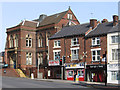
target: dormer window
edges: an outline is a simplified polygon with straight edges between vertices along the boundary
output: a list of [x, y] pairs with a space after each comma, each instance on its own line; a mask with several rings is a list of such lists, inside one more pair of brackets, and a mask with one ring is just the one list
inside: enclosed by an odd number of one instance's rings
[[68, 14], [68, 19], [71, 19], [72, 21], [72, 14]]

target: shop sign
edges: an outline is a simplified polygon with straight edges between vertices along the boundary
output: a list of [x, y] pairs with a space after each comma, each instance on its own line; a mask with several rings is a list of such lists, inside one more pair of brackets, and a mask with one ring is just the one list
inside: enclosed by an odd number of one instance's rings
[[73, 68], [84, 68], [84, 63], [80, 63], [78, 64], [73, 64], [64, 66], [66, 67], [66, 69]]
[[115, 68], [119, 68], [120, 66], [120, 64], [109, 64], [108, 67], [112, 69]]
[[55, 66], [60, 65], [59, 60], [49, 60], [49, 64], [48, 62], [49, 66]]
[[86, 65], [87, 69], [92, 69], [101, 68], [105, 68], [105, 65], [87, 65], [87, 67]]

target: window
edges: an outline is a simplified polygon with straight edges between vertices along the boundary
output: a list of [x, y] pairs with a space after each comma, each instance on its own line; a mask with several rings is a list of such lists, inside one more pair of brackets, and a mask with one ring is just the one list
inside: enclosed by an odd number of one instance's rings
[[85, 76], [84, 75], [84, 71], [83, 70], [79, 70], [78, 72], [78, 76], [81, 77]]
[[14, 36], [10, 35], [10, 48], [14, 47], [13, 46], [13, 37]]
[[72, 38], [71, 41], [71, 45], [74, 46], [79, 44], [79, 42], [78, 38]]
[[71, 51], [72, 52], [71, 59], [73, 60], [77, 60], [79, 55], [79, 49], [76, 49]]
[[26, 37], [26, 46], [28, 47], [32, 47], [32, 39], [28, 34]]
[[72, 21], [72, 14], [68, 14], [68, 19], [71, 19]]
[[40, 64], [43, 64], [43, 54], [41, 53], [38, 54], [38, 61], [39, 59], [38, 63]]
[[100, 45], [100, 38], [98, 37], [94, 38], [92, 38], [92, 43], [93, 47], [95, 45]]
[[54, 43], [54, 47], [60, 47], [61, 45], [60, 44], [60, 40], [55, 40]]
[[28, 53], [27, 51], [26, 56], [26, 65], [32, 65], [32, 53]]
[[118, 43], [119, 42], [120, 44], [120, 36], [111, 36], [112, 41], [111, 39], [112, 43]]
[[73, 77], [73, 71], [69, 70], [71, 71], [68, 71], [68, 77]]
[[112, 60], [116, 60], [120, 59], [120, 49], [112, 49]]
[[41, 34], [38, 38], [38, 47], [42, 47], [43, 46], [42, 43], [42, 36]]
[[111, 80], [120, 80], [120, 71], [112, 71], [111, 74]]
[[54, 52], [54, 60], [60, 60], [60, 51], [58, 52]]
[[48, 46], [48, 39], [50, 36], [50, 32], [49, 32], [47, 33], [46, 34], [46, 46]]
[[93, 51], [92, 52], [92, 61], [100, 61], [100, 50], [95, 50]]
[[15, 39], [14, 42], [15, 40], [14, 45], [16, 47], [18, 47], [18, 37], [19, 36], [15, 35]]

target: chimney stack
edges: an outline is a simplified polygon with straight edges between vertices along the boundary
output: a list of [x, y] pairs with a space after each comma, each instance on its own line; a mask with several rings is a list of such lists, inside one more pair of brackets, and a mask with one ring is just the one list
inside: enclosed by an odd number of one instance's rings
[[116, 26], [118, 23], [118, 16], [117, 15], [113, 15], [113, 26]]
[[97, 25], [97, 20], [95, 19], [90, 19], [90, 25], [92, 28], [93, 30]]
[[102, 22], [103, 23], [108, 22], [108, 20], [107, 19], [103, 19]]

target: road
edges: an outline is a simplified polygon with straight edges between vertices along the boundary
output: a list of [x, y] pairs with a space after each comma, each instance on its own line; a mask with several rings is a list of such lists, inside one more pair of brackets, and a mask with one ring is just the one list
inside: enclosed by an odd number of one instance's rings
[[74, 83], [68, 83], [64, 82], [63, 84], [63, 82], [59, 82], [47, 81], [34, 80], [23, 78], [9, 77], [2, 77], [2, 88], [88, 88]]

